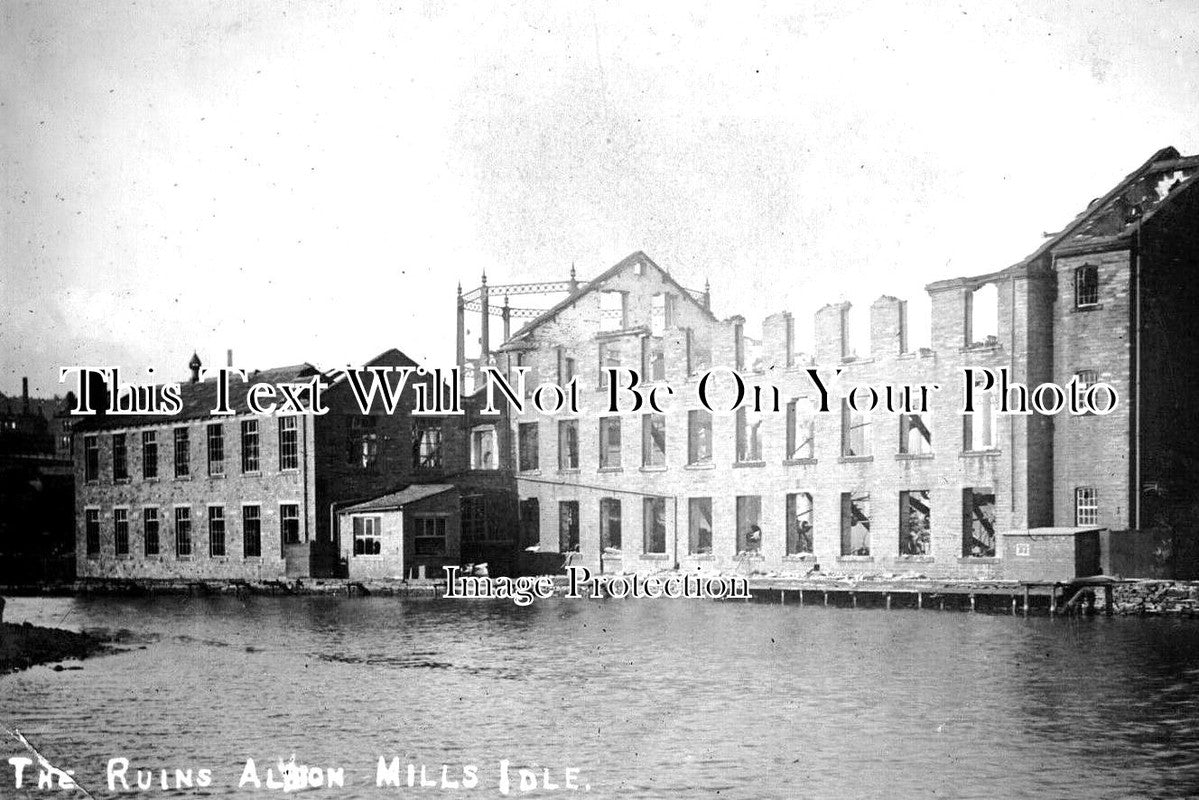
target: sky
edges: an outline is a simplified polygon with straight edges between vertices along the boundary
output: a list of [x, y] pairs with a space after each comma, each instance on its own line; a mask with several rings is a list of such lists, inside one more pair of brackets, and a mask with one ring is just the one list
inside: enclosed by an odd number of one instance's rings
[[798, 347], [810, 343], [815, 309], [845, 299], [854, 303], [855, 340], [864, 335], [866, 307], [882, 293], [910, 299], [913, 345], [927, 341], [927, 282], [1000, 269], [1019, 260], [1162, 146], [1199, 153], [1199, 4], [1191, 2], [916, 2], [909, 0], [737, 3], [164, 2], [0, 1], [0, 392], [16, 394], [25, 375], [38, 396], [65, 392], [60, 366], [120, 366], [128, 379], [185, 378], [192, 351], [214, 367], [233, 349], [237, 365], [253, 369], [308, 361], [326, 369], [358, 364], [393, 346], [432, 366], [454, 364], [456, 285], [475, 288], [484, 270], [492, 283], [566, 279], [572, 263], [584, 279], [641, 249], [689, 288], [710, 282], [717, 316], [744, 315], [751, 337], [767, 313], [795, 313]]

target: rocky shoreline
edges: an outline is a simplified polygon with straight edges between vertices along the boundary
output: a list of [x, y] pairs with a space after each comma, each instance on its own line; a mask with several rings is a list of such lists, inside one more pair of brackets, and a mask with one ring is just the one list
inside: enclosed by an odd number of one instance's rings
[[61, 629], [39, 627], [28, 623], [21, 624], [1, 623], [0, 628], [0, 674], [15, 672], [37, 665], [72, 660], [80, 660], [109, 651], [109, 647], [106, 641], [92, 634], [75, 632]]

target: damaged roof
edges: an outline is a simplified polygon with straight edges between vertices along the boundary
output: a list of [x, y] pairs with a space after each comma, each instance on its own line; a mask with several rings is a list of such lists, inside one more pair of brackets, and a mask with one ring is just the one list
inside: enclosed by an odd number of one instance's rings
[[408, 486], [401, 490], [383, 495], [349, 507], [342, 509], [340, 513], [352, 513], [368, 511], [399, 510], [404, 506], [449, 491], [455, 490], [455, 486], [448, 484], [419, 484]]
[[[673, 278], [668, 272], [658, 265], [642, 251], [636, 251], [608, 269], [581, 288], [536, 317], [510, 338], [507, 342], [515, 346], [519, 345], [520, 340], [527, 338], [536, 328], [553, 318], [588, 294], [601, 288], [604, 283], [624, 270], [640, 263], [652, 268], [658, 272], [665, 282], [676, 288], [685, 299], [693, 304], [712, 321], [716, 321], [715, 316], [686, 289]], [[519, 349], [518, 347], [502, 349]]]

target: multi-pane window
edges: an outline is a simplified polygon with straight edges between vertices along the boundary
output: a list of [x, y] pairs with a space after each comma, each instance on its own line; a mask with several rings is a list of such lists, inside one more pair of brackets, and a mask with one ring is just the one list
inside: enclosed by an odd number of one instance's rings
[[964, 451], [985, 451], [997, 449], [997, 412], [994, 390], [989, 390], [981, 394], [975, 393], [975, 408], [973, 412], [963, 414], [964, 426]]
[[712, 414], [705, 410], [690, 410], [688, 414], [688, 463], [693, 465], [708, 464], [712, 463]]
[[661, 467], [666, 465], [666, 420], [664, 414], [643, 414], [642, 421], [642, 434], [643, 466], [650, 467]]
[[146, 431], [142, 433], [142, 474], [144, 479], [153, 479], [158, 477], [158, 448], [156, 431]]
[[207, 426], [207, 453], [208, 473], [211, 477], [224, 475], [225, 467], [224, 428], [222, 423], [212, 423]]
[[762, 417], [761, 413], [748, 410], [744, 405], [737, 409], [735, 417], [736, 427], [737, 461], [743, 463], [754, 463], [762, 461], [761, 431]]
[[997, 539], [995, 525], [995, 494], [993, 488], [964, 488], [963, 493], [963, 523], [962, 556], [967, 557], [994, 557], [996, 553], [996, 545]]
[[929, 416], [924, 414], [912, 413], [905, 413], [900, 415], [899, 426], [899, 450], [900, 454], [923, 455], [932, 454], [931, 432]]
[[414, 553], [418, 556], [443, 556], [447, 553], [446, 542], [446, 516], [419, 515], [414, 517]]
[[126, 434], [121, 433], [112, 435], [112, 455], [113, 481], [119, 481], [127, 480], [129, 478], [128, 469]]
[[813, 499], [810, 493], [791, 493], [786, 495], [786, 555], [812, 554], [814, 545], [813, 538]]
[[760, 552], [762, 547], [761, 514], [761, 496], [738, 496], [736, 500], [737, 550], [739, 554]]
[[496, 430], [494, 426], [481, 426], [472, 429], [470, 442], [471, 446], [471, 469], [498, 469], [498, 458]]
[[174, 474], [176, 478], [182, 478], [190, 476], [190, 453], [189, 432], [186, 427], [174, 428], [173, 436], [174, 450]]
[[712, 553], [712, 501], [710, 497], [692, 497], [688, 502], [689, 553], [696, 555], [706, 555]]
[[[1078, 386], [1079, 396], [1085, 399], [1087, 390], [1092, 386], [1099, 382], [1098, 372], [1091, 369], [1084, 369], [1076, 372], [1074, 376]], [[1091, 413], [1088, 409], [1083, 415], [1090, 415]]]
[[190, 507], [175, 507], [174, 512], [175, 544], [176, 556], [180, 558], [190, 557], [192, 552]]
[[295, 470], [299, 468], [298, 427], [298, 418], [294, 416], [284, 416], [279, 418], [278, 423], [279, 464], [279, 470]]
[[259, 422], [255, 419], [241, 421], [241, 467], [243, 473], [256, 473], [260, 471], [260, 453]]
[[152, 507], [143, 508], [143, 533], [144, 551], [146, 556], [153, 556], [158, 555], [160, 551], [159, 530], [159, 515], [158, 508]]
[[256, 505], [248, 505], [242, 507], [243, 553], [246, 558], [256, 558], [261, 557], [261, 514], [260, 507]]
[[1098, 267], [1091, 265], [1084, 265], [1077, 268], [1074, 273], [1075, 308], [1084, 308], [1098, 305], [1099, 299], [1099, 282]]
[[863, 492], [855, 492], [841, 494], [841, 556], [869, 556], [871, 552], [870, 533], [871, 519], [870, 494]]
[[84, 477], [85, 481], [90, 482], [97, 481], [99, 477], [99, 444], [97, 435], [88, 435], [84, 437]]
[[1075, 526], [1093, 526], [1098, 524], [1098, 499], [1097, 490], [1092, 487], [1077, 487], [1075, 491]]
[[599, 421], [599, 469], [618, 469], [622, 466], [621, 451], [621, 421], [619, 417], [602, 417]]
[[614, 498], [601, 498], [600, 503], [600, 539], [601, 551], [621, 549], [622, 534], [621, 527], [621, 500]]
[[377, 466], [379, 457], [379, 439], [377, 431], [377, 421], [374, 416], [364, 415], [354, 415], [349, 418], [346, 445], [347, 464], [364, 469], [372, 469]]
[[842, 398], [842, 457], [858, 457], [871, 455], [870, 418], [869, 414], [863, 411], [853, 409], [850, 405], [847, 398]]
[[559, 553], [579, 552], [579, 501], [559, 501]]
[[114, 508], [113, 512], [114, 526], [114, 544], [115, 556], [129, 556], [129, 534], [128, 509], [124, 508]]
[[92, 557], [98, 556], [100, 549], [100, 511], [97, 509], [86, 509], [84, 514], [85, 528], [85, 543], [87, 556]]
[[815, 457], [814, 449], [815, 429], [815, 414], [811, 401], [806, 398], [798, 398], [789, 402], [786, 407], [786, 460], [811, 459]]
[[226, 555], [226, 537], [224, 509], [222, 506], [208, 506], [208, 515], [209, 553], [210, 557], [222, 557]]
[[365, 517], [356, 515], [353, 519], [353, 556], [372, 556], [381, 554], [381, 517], [375, 516]]
[[666, 497], [646, 497], [643, 501], [643, 532], [644, 538], [643, 545], [645, 553], [662, 554], [666, 553]]
[[539, 469], [539, 422], [518, 423], [519, 470], [524, 471], [531, 471]]
[[578, 469], [579, 465], [578, 438], [578, 420], [572, 419], [559, 421], [558, 429], [559, 435], [559, 469], [566, 470]]
[[442, 427], [441, 422], [434, 422], [419, 420], [414, 420], [412, 431], [412, 445], [413, 467], [417, 469], [434, 469], [441, 468], [443, 464]]
[[923, 556], [931, 554], [931, 535], [930, 531], [931, 517], [929, 495], [929, 490], [910, 490], [899, 493], [899, 512], [898, 551], [900, 555]]
[[280, 504], [280, 527], [281, 541], [284, 545], [300, 543], [300, 529], [299, 506], [295, 504]]

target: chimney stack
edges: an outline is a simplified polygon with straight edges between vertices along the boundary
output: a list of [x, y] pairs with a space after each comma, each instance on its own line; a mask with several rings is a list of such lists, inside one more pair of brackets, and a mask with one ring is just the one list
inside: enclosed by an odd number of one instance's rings
[[233, 350], [228, 348], [227, 353], [227, 367], [232, 368], [234, 364], [233, 359]]
[[29, 414], [29, 385], [28, 376], [22, 378], [23, 414]]

